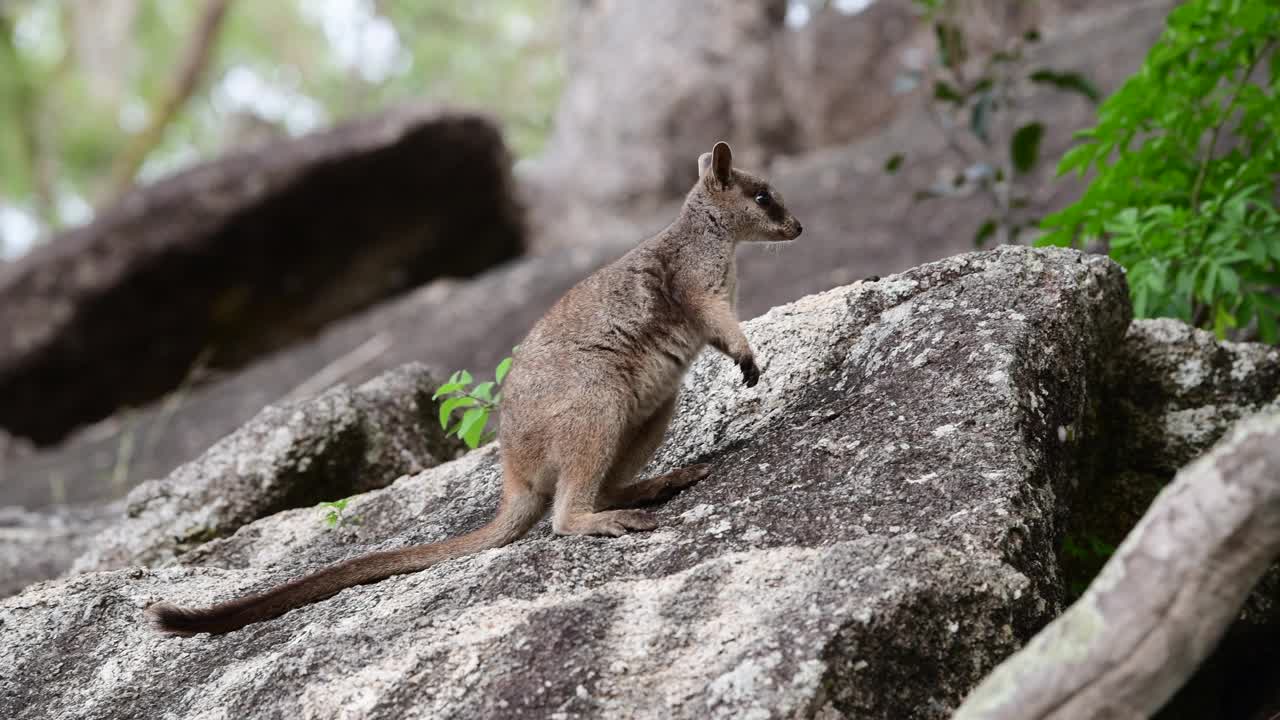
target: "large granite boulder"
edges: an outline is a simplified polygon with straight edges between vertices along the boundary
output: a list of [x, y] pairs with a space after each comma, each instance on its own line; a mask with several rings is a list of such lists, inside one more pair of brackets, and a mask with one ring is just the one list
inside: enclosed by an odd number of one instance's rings
[[1008, 248], [939, 261], [877, 282], [857, 283], [779, 307], [746, 325], [765, 374], [757, 388], [744, 388], [732, 363], [709, 352], [690, 371], [671, 431], [649, 472], [705, 460], [716, 466], [710, 477], [659, 508], [660, 529], [616, 539], [554, 537], [545, 523], [512, 545], [362, 588], [225, 636], [161, 639], [142, 623], [141, 609], [160, 598], [191, 604], [226, 598], [357, 553], [441, 539], [477, 525], [491, 516], [500, 482], [494, 446], [356, 497], [345, 511], [360, 521], [331, 530], [309, 508], [281, 512], [152, 564], [39, 584], [0, 603], [0, 714], [9, 717], [135, 717], [149, 707], [153, 716], [214, 717], [233, 708], [257, 717], [944, 717], [984, 674], [1056, 613], [1064, 592], [1054, 550], [1080, 474], [1093, 465], [1106, 357], [1122, 340], [1130, 317], [1122, 271], [1109, 261], [1069, 251]]
[[134, 191], [86, 225], [66, 232], [14, 264], [0, 265], [0, 427], [43, 444], [56, 442], [76, 427], [185, 389], [186, 381], [203, 368], [230, 369], [308, 336], [336, 319], [433, 278], [471, 275], [521, 252], [524, 220], [513, 198], [509, 155], [496, 126], [484, 116], [410, 105], [294, 140], [241, 150]]
[[90, 540], [88, 550], [73, 564], [74, 573], [138, 565], [162, 565], [191, 548], [231, 534], [255, 520], [290, 508], [307, 507], [384, 486], [403, 475], [419, 472], [461, 455], [465, 448], [457, 438], [446, 437], [438, 421], [433, 395], [444, 379], [418, 363], [388, 372], [356, 388], [340, 385], [309, 400], [268, 407], [240, 429], [214, 445], [197, 460], [179, 467], [167, 478], [145, 482], [129, 493], [125, 509], [126, 518]]
[[438, 374], [415, 362], [384, 373], [356, 388], [340, 384], [314, 397], [271, 405], [194, 461], [175, 469], [168, 477], [144, 482], [120, 501], [58, 505], [32, 512], [16, 507], [0, 508], [0, 596], [14, 594], [30, 583], [59, 576], [74, 566], [75, 572], [170, 562], [177, 555], [214, 538], [226, 536], [257, 519], [290, 508], [311, 506], [386, 485], [402, 475], [418, 472], [455, 458], [465, 449], [459, 439], [444, 437], [431, 396], [442, 381]]

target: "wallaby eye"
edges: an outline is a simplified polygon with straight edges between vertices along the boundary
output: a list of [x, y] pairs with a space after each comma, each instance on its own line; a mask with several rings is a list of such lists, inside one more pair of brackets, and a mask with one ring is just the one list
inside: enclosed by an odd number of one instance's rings
[[773, 199], [768, 191], [761, 191], [755, 195], [754, 200], [759, 206], [767, 208], [773, 203]]

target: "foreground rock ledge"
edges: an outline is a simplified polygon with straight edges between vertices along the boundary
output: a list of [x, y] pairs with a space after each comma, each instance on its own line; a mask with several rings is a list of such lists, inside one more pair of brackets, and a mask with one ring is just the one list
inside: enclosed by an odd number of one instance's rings
[[1210, 452], [1178, 473], [1115, 553], [1083, 597], [986, 679], [960, 708], [955, 720], [1037, 720], [1085, 718], [1147, 718], [1156, 713], [1208, 656], [1236, 616], [1255, 583], [1280, 555], [1280, 414], [1274, 413], [1247, 418]]
[[1090, 447], [1100, 358], [1121, 339], [1129, 319], [1123, 274], [1112, 262], [1068, 251], [1009, 248], [943, 260], [876, 283], [857, 283], [775, 309], [746, 327], [765, 371], [759, 387], [743, 388], [736, 368], [719, 356], [704, 355], [689, 376], [677, 419], [652, 471], [705, 459], [717, 464], [712, 477], [658, 509], [662, 528], [620, 539], [554, 538], [545, 525], [511, 546], [368, 586], [226, 636], [165, 640], [141, 625], [141, 607], [160, 598], [194, 604], [252, 590], [353, 553], [443, 538], [479, 524], [491, 514], [499, 481], [494, 447], [360, 496], [348, 509], [362, 524], [334, 533], [310, 510], [289, 511], [258, 521], [182, 556], [192, 567], [118, 569], [35, 586], [0, 604], [0, 715], [7, 717], [125, 718], [144, 706], [175, 717], [216, 717], [227, 708], [250, 708], [259, 717], [794, 717], [798, 716], [944, 718], [995, 664], [1022, 644], [1059, 610], [1060, 586], [1053, 550], [1055, 497], [1066, 493]]

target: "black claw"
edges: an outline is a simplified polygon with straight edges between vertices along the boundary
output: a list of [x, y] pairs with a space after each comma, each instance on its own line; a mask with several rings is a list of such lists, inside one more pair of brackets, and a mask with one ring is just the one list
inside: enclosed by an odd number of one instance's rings
[[749, 358], [739, 363], [739, 366], [742, 372], [745, 385], [748, 387], [754, 387], [758, 382], [760, 375], [760, 371], [753, 358]]

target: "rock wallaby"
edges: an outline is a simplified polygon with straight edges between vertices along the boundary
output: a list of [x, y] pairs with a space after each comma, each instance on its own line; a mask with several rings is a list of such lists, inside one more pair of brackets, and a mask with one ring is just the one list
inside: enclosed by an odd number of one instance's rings
[[730, 147], [722, 141], [698, 158], [699, 177], [673, 224], [569, 290], [534, 327], [519, 347], [504, 386], [499, 435], [504, 483], [496, 517], [477, 530], [446, 541], [358, 556], [263, 592], [203, 609], [184, 609], [161, 601], [145, 611], [155, 627], [168, 634], [224, 633], [326, 598], [343, 589], [425, 569], [447, 559], [510, 543], [525, 534], [551, 509], [553, 531], [559, 535], [619, 535], [656, 528], [656, 517], [638, 506], [662, 499], [708, 475], [710, 465], [687, 466], [646, 480], [634, 480], [660, 444], [672, 416], [683, 374], [707, 343], [737, 363], [747, 387], [756, 386], [761, 371], [736, 318], [735, 246], [742, 241], [791, 241], [801, 233], [801, 224], [785, 208], [779, 193], [761, 179], [733, 167]]

